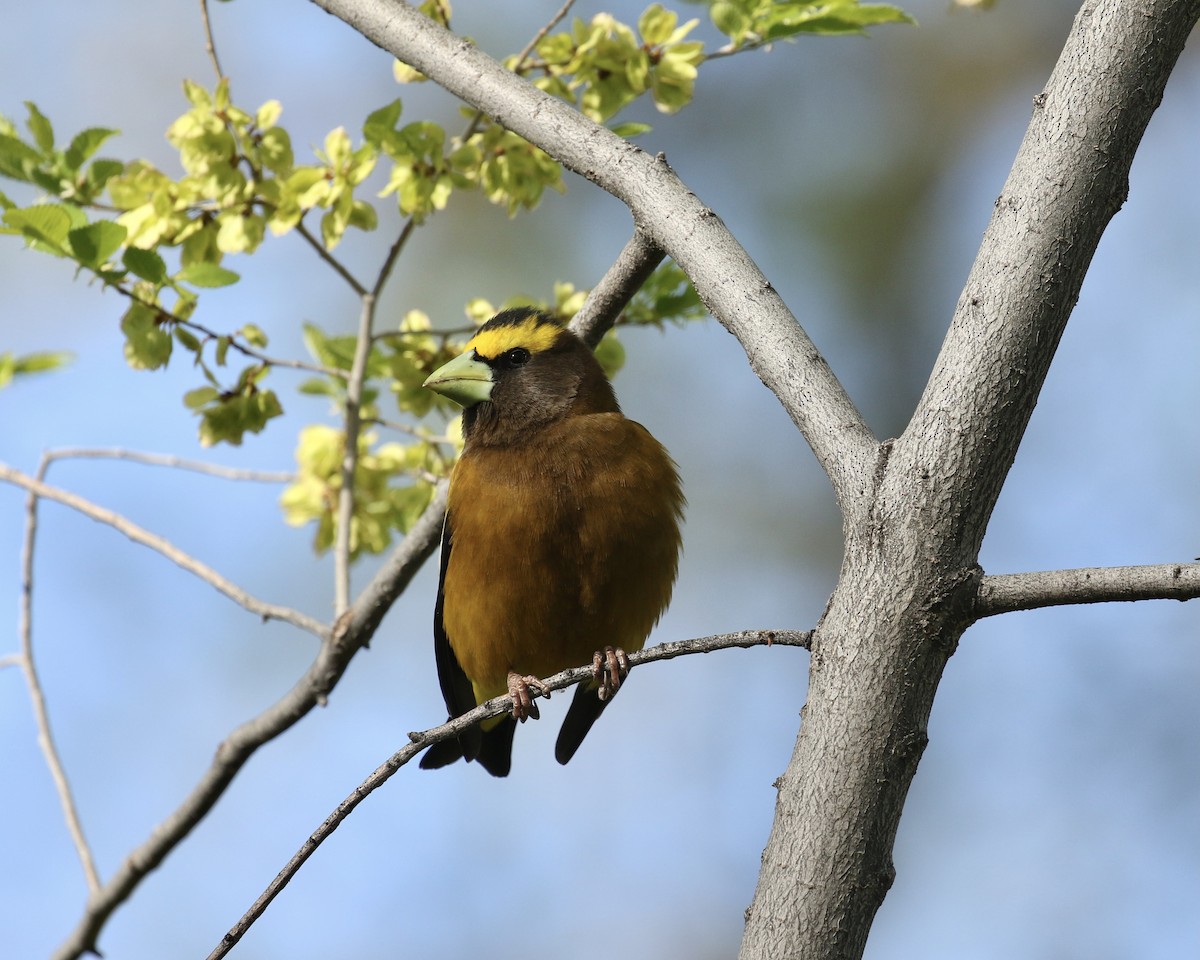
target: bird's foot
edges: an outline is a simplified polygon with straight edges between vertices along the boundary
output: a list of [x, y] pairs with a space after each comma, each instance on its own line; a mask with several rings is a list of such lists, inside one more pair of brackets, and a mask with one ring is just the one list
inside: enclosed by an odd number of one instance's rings
[[609, 646], [593, 655], [593, 677], [598, 686], [598, 696], [600, 700], [606, 701], [612, 698], [620, 687], [622, 681], [628, 674], [631, 668], [628, 656], [623, 649]]
[[508, 692], [512, 702], [512, 713], [515, 719], [523, 723], [527, 718], [540, 719], [540, 713], [534, 696], [530, 691], [534, 689], [549, 700], [551, 691], [547, 685], [540, 679], [534, 676], [522, 676], [515, 672], [510, 670], [507, 677]]

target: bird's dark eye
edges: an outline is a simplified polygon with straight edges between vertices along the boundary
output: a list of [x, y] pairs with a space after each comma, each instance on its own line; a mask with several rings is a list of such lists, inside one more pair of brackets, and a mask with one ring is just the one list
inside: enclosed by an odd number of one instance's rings
[[522, 347], [516, 347], [507, 351], [502, 355], [506, 366], [518, 366], [527, 363], [531, 357], [530, 351]]

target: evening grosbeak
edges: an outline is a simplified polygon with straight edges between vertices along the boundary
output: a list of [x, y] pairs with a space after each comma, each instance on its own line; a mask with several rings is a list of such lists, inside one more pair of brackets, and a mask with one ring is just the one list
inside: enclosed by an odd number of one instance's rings
[[505, 692], [512, 698], [512, 713], [493, 718], [429, 749], [420, 766], [435, 769], [465, 756], [499, 777], [509, 774], [515, 721], [540, 715], [530, 689], [546, 692], [540, 679], [593, 659], [595, 679], [578, 687], [556, 743], [555, 757], [567, 763], [628, 672], [627, 651], [638, 651], [669, 602], [677, 570], [684, 499], [674, 461], [644, 427], [623, 417], [611, 386], [590, 349], [560, 323], [530, 308], [502, 311], [478, 329], [461, 354], [431, 375], [424, 385], [463, 406], [465, 448], [451, 475], [434, 620], [435, 652], [441, 688], [451, 718]]

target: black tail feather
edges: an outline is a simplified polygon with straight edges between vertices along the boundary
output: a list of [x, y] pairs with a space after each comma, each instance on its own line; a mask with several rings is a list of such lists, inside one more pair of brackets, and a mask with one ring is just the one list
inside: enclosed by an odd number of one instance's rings
[[556, 742], [555, 757], [560, 764], [566, 764], [574, 755], [592, 726], [611, 700], [601, 700], [598, 695], [596, 686], [581, 683], [577, 688]]
[[446, 766], [464, 757], [469, 760], [477, 760], [492, 776], [505, 777], [510, 772], [512, 743], [516, 725], [512, 718], [506, 717], [493, 729], [485, 731], [475, 726], [464, 732], [459, 738], [446, 740], [433, 745], [425, 754], [420, 763], [421, 769], [435, 769]]

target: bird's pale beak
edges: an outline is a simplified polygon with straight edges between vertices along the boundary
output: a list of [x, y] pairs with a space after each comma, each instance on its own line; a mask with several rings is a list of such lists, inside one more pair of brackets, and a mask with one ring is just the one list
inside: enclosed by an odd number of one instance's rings
[[491, 367], [476, 358], [474, 350], [469, 350], [440, 367], [422, 384], [427, 388], [439, 393], [463, 407], [468, 408], [480, 402], [490, 400], [493, 386], [493, 376]]

